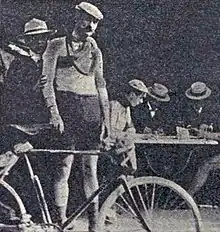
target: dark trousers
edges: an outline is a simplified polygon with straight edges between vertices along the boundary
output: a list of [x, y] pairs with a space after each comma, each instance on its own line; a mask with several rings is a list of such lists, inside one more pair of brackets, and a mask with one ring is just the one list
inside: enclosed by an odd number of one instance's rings
[[[101, 117], [99, 101], [97, 96], [79, 96], [69, 92], [57, 92], [57, 99], [59, 111], [62, 118], [64, 122], [64, 133], [61, 137], [58, 146], [67, 149], [87, 150], [98, 149], [100, 141], [101, 125]], [[73, 155], [62, 155], [55, 158], [56, 167], [56, 171], [54, 178], [55, 204], [59, 207], [67, 205], [69, 192], [68, 184], [68, 180], [70, 175], [71, 169], [74, 159]], [[98, 156], [83, 156], [82, 159], [83, 178], [84, 186], [86, 197], [89, 197], [98, 187], [97, 170], [97, 166]], [[98, 203], [98, 198], [93, 201]]]

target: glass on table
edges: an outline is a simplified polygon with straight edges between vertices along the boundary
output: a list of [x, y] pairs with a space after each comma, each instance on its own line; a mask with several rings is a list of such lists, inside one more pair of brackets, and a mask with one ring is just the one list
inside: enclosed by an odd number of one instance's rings
[[185, 140], [190, 139], [189, 132], [189, 130], [185, 128], [177, 126], [176, 128], [177, 138], [179, 140]]

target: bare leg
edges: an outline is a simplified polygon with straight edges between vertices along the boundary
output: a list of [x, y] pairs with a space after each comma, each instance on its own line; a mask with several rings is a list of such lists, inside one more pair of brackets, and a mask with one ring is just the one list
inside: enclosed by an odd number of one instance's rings
[[[83, 167], [83, 171], [84, 179], [83, 177], [84, 182], [84, 186], [85, 194], [87, 198], [91, 196], [94, 191], [98, 189], [99, 185], [98, 186], [97, 170], [97, 166], [98, 156], [84, 156], [82, 159]], [[98, 215], [98, 211], [99, 207], [98, 197], [96, 197], [91, 204], [88, 209], [89, 228], [89, 232], [95, 232], [96, 228], [96, 224]]]
[[212, 171], [220, 168], [220, 155], [218, 155], [208, 160], [200, 167], [193, 180], [188, 190], [189, 194], [194, 195], [198, 192], [205, 183], [207, 180], [208, 176], [211, 170]]
[[73, 155], [69, 155], [67, 156], [63, 156], [63, 158], [60, 163], [59, 163], [54, 176], [54, 188], [55, 200], [55, 204], [57, 208], [58, 214], [58, 220], [61, 224], [62, 223], [67, 219], [66, 214], [68, 200], [69, 192], [68, 180], [70, 175], [72, 165], [74, 158], [74, 156]]

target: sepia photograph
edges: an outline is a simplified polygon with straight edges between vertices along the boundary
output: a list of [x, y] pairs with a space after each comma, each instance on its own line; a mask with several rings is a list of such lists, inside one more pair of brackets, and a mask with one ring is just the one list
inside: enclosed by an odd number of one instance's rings
[[0, 232], [211, 232], [220, 232], [220, 30], [220, 0], [214, 0], [68, 0], [0, 0]]

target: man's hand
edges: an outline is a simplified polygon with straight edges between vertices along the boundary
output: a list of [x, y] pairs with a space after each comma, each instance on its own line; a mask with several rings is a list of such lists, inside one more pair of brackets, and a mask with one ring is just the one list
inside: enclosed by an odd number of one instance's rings
[[209, 128], [210, 127], [206, 124], [202, 124], [199, 126], [199, 130], [204, 131], [206, 131], [207, 132]]
[[145, 127], [143, 131], [144, 134], [152, 134], [152, 129], [148, 127]]
[[100, 136], [100, 140], [102, 141], [106, 139], [104, 138], [110, 137], [111, 134], [110, 129], [110, 125], [109, 120], [103, 120], [102, 125], [101, 133]]
[[33, 90], [34, 91], [38, 91], [40, 89], [44, 88], [46, 86], [47, 82], [47, 77], [45, 75], [41, 75], [38, 80], [36, 84], [34, 85]]
[[108, 151], [112, 149], [115, 145], [115, 140], [114, 140], [110, 137], [108, 137], [106, 138], [102, 140], [101, 139], [102, 147], [105, 151]]
[[128, 134], [124, 133], [118, 134], [118, 136], [113, 138], [109, 136], [110, 137], [105, 138], [102, 142], [103, 148], [107, 151], [113, 149], [115, 149], [121, 151], [122, 149], [126, 150], [130, 150], [134, 145], [134, 138]]
[[207, 134], [209, 127], [209, 126], [205, 124], [201, 124], [199, 127], [199, 129], [197, 135], [199, 138], [205, 138], [206, 133]]
[[208, 131], [209, 127], [209, 126], [205, 124], [201, 124], [199, 127], [199, 129], [197, 128], [192, 128], [191, 125], [187, 126], [188, 131], [189, 129], [190, 134], [191, 134], [198, 137], [199, 138], [205, 138], [206, 135]]
[[58, 115], [52, 115], [50, 119], [50, 123], [54, 128], [55, 129], [61, 133], [61, 135], [64, 131], [64, 124], [62, 118]]
[[164, 128], [158, 128], [155, 132], [154, 130], [154, 134], [158, 135], [159, 136], [164, 136], [165, 134], [164, 130], [162, 129]]
[[44, 88], [42, 87], [46, 86], [47, 82], [47, 76], [43, 75], [41, 75], [39, 79], [39, 88]]
[[33, 146], [27, 141], [23, 143], [19, 143], [14, 146], [14, 153], [18, 154], [21, 153], [25, 153], [33, 149]]
[[125, 133], [125, 134], [118, 135], [116, 138], [116, 144], [118, 144], [120, 146], [126, 146], [132, 144], [133, 144], [133, 137], [128, 134]]
[[53, 127], [56, 130], [60, 133], [62, 134], [64, 131], [64, 124], [62, 119], [59, 113], [58, 109], [56, 105], [52, 105], [49, 109], [50, 113], [50, 123]]

